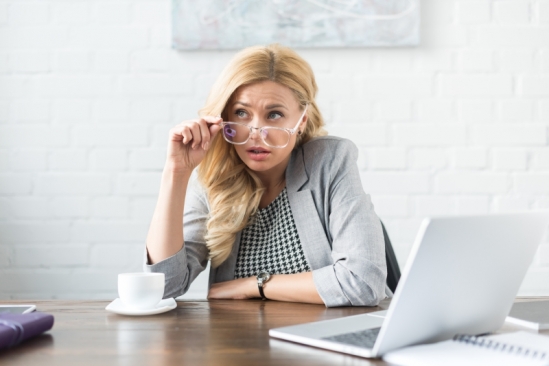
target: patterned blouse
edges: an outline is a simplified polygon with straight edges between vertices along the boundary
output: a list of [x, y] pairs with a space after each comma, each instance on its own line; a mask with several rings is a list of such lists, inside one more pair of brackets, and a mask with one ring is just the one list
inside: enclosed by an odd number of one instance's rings
[[305, 257], [289, 203], [286, 187], [274, 201], [263, 209], [259, 209], [253, 221], [242, 232], [235, 270], [235, 279], [255, 276], [263, 271], [272, 274], [292, 274], [311, 271], [310, 267]]

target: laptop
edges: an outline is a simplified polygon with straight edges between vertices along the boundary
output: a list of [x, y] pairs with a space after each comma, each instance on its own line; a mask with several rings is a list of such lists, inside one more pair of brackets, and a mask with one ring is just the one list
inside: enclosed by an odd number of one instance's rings
[[268, 332], [271, 337], [363, 357], [374, 358], [401, 347], [450, 339], [457, 334], [483, 334], [495, 331], [501, 327], [513, 304], [517, 292], [549, 224], [549, 211], [520, 213], [427, 218], [422, 223], [396, 290], [388, 310], [323, 321], [272, 329]]

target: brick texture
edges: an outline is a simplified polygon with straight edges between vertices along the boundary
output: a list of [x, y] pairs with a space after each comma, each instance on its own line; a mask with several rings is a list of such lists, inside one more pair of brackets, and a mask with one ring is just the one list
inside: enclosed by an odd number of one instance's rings
[[[196, 116], [214, 80], [236, 51], [179, 52], [171, 49], [171, 1], [41, 0], [5, 0], [0, 3], [0, 280], [0, 298], [116, 298], [116, 274], [140, 270], [146, 236], [157, 198], [169, 127]], [[376, 211], [387, 227], [400, 262], [404, 266], [423, 216], [512, 212], [549, 207], [549, 0], [422, 0], [422, 39], [419, 47], [379, 49], [297, 49], [314, 69], [319, 89], [318, 101], [331, 134], [351, 139], [359, 148], [358, 164], [365, 191], [371, 195]], [[519, 295], [549, 295], [549, 244], [547, 236], [521, 287]], [[208, 269], [198, 277], [185, 298], [205, 297]]]

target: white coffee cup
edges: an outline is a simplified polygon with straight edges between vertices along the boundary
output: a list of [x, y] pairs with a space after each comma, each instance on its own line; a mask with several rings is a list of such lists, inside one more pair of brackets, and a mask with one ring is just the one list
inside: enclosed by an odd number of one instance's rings
[[164, 289], [165, 277], [164, 273], [152, 273], [142, 272], [140, 273], [124, 273], [118, 275], [118, 293], [120, 299], [125, 306], [132, 309], [141, 310], [152, 309], [161, 301], [164, 293]]

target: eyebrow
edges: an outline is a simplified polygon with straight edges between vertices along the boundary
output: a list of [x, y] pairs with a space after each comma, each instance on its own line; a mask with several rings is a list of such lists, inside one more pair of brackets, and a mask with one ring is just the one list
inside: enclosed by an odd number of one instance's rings
[[[288, 109], [285, 105], [276, 103], [274, 104], [270, 104], [266, 106], [266, 110], [267, 109], [281, 108]], [[237, 101], [233, 103], [236, 104], [240, 104], [246, 107], [250, 107], [252, 106], [248, 103], [246, 103], [241, 101]]]

